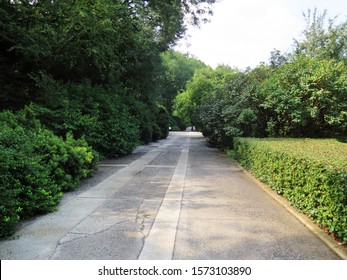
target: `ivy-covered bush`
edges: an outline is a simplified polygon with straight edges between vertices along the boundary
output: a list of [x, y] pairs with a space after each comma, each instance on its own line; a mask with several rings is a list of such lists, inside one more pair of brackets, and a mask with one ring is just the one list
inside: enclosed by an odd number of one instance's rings
[[347, 243], [347, 144], [339, 142], [336, 140], [292, 139], [266, 139], [244, 138], [234, 138], [234, 148], [236, 152], [236, 156], [240, 163], [252, 172], [260, 179], [268, 184], [278, 193], [285, 197], [299, 209], [308, 215], [322, 227], [327, 229], [338, 238], [342, 239], [344, 243]]
[[38, 121], [34, 119], [31, 108], [27, 108], [15, 114], [7, 111], [0, 114], [0, 236], [7, 236], [12, 234], [18, 221], [35, 215], [54, 211], [61, 200], [62, 192], [76, 188], [81, 178], [89, 176], [95, 168], [99, 155], [89, 147], [84, 139], [75, 140], [71, 135], [67, 135], [65, 140], [42, 127]]

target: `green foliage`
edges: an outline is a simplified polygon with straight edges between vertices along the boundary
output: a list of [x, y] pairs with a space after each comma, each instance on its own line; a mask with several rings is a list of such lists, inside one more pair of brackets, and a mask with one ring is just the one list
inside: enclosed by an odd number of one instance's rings
[[110, 157], [116, 157], [126, 155], [131, 153], [138, 143], [139, 134], [138, 125], [138, 121], [129, 110], [129, 107], [124, 99], [119, 95], [123, 93], [116, 88], [112, 87], [99, 86], [93, 85], [87, 80], [80, 83], [59, 83], [44, 74], [37, 82], [42, 92], [46, 96], [44, 100], [39, 103], [43, 104], [34, 106], [37, 118], [48, 128], [57, 134], [63, 137], [70, 131], [76, 139], [83, 136], [89, 145], [105, 156]]
[[191, 100], [191, 93], [187, 90], [185, 91], [180, 93], [175, 97], [174, 102], [173, 109], [174, 107], [173, 116], [180, 119], [185, 123], [191, 124], [192, 123], [193, 115], [193, 108], [194, 104]]
[[81, 179], [91, 176], [96, 167], [99, 157], [97, 153], [91, 148], [83, 138], [75, 140], [72, 135], [68, 133], [64, 142], [60, 137], [59, 137], [47, 130], [41, 130], [36, 136], [35, 142], [33, 143], [34, 147], [34, 152], [42, 155], [41, 163], [45, 165], [50, 172], [50, 176], [58, 185], [62, 191], [70, 191], [78, 187]]
[[155, 141], [153, 142], [160, 140], [162, 137], [161, 131], [159, 126], [157, 124], [153, 124], [152, 129], [152, 141]]
[[187, 82], [193, 77], [196, 70], [201, 69], [206, 67], [206, 65], [200, 61], [196, 59], [187, 56], [175, 51], [170, 50], [161, 54], [161, 58], [163, 62], [163, 67], [162, 71], [164, 75], [161, 76], [161, 90], [162, 94], [161, 98], [163, 103], [169, 112], [173, 111], [172, 110], [173, 102], [177, 94], [185, 89]]
[[263, 83], [263, 92], [265, 99], [261, 106], [266, 109], [271, 110], [271, 115], [268, 128], [270, 135], [277, 136], [307, 136], [311, 137], [324, 136], [331, 136], [342, 133], [346, 130], [347, 112], [347, 101], [346, 97], [347, 83], [347, 69], [343, 62], [338, 63], [332, 60], [319, 60], [308, 57], [299, 57], [295, 61], [280, 66], [272, 76]]
[[232, 146], [232, 137], [239, 136], [263, 136], [266, 123], [265, 110], [258, 105], [265, 99], [260, 91], [262, 81], [268, 76], [271, 71], [269, 67], [262, 66], [250, 71], [242, 72], [225, 66], [221, 66], [214, 70], [207, 68], [196, 72], [193, 78], [187, 85], [186, 91], [178, 95], [175, 100], [175, 111], [174, 113], [189, 123], [193, 123], [208, 137], [210, 142], [219, 147]]
[[347, 168], [347, 145], [343, 143], [333, 140], [293, 139], [266, 139], [244, 138], [234, 138], [234, 145], [237, 157], [240, 162], [260, 179], [268, 184], [278, 193], [284, 196], [299, 209], [307, 214], [323, 228], [328, 228], [329, 232], [333, 234], [347, 243]]
[[294, 55], [307, 56], [321, 60], [321, 59], [340, 61], [347, 63], [346, 57], [347, 47], [347, 21], [340, 24], [335, 24], [337, 17], [327, 20], [327, 9], [321, 15], [316, 8], [313, 11], [309, 9], [304, 15], [306, 22], [306, 27], [302, 34], [303, 35], [301, 40], [295, 40], [295, 44]]
[[128, 88], [132, 88], [134, 94], [149, 95], [154, 65], [160, 62], [158, 47], [153, 39], [154, 31], [149, 29], [141, 18], [134, 17], [127, 4], [122, 1], [100, 0], [102, 1], [60, 1], [53, 3], [46, 1], [37, 1], [31, 4], [18, 2], [12, 4], [1, 2], [0, 7], [2, 34], [0, 59], [3, 66], [0, 85], [4, 85], [3, 98], [1, 104], [2, 108], [17, 108], [38, 99], [34, 81], [30, 78], [37, 75], [42, 70], [57, 80], [78, 82], [86, 78], [95, 83], [121, 84]]
[[160, 106], [159, 105], [157, 109], [158, 111], [156, 115], [156, 124], [159, 128], [160, 132], [160, 139], [166, 139], [169, 133], [169, 114], [165, 108], [166, 107]]
[[170, 112], [173, 97], [193, 74], [194, 69], [204, 64], [199, 61], [171, 51], [160, 56], [160, 52], [167, 49], [184, 32], [183, 21], [184, 14], [191, 14], [195, 19], [195, 23], [206, 16], [202, 13], [208, 10], [213, 1], [147, 1], [119, 1], [101, 0], [99, 1], [35, 1], [31, 4], [26, 1], [0, 2], [0, 25], [2, 29], [0, 44], [0, 59], [1, 63], [0, 82], [1, 101], [0, 109], [17, 109], [34, 102], [35, 113], [45, 126], [64, 138], [67, 132], [72, 132], [75, 138], [85, 137], [86, 141], [105, 156], [121, 156], [129, 153], [140, 141], [147, 143], [153, 139], [166, 137], [168, 133], [168, 118], [155, 104], [163, 104], [166, 111]]
[[137, 138], [140, 144], [147, 144], [151, 142], [152, 140], [153, 131], [154, 117], [154, 109], [153, 109], [148, 105], [135, 99], [136, 100], [132, 99], [128, 102], [131, 112], [131, 114], [134, 115], [134, 116], [138, 123], [138, 134]]
[[135, 100], [131, 101], [131, 105], [132, 109], [135, 114], [136, 118], [139, 122], [140, 141], [144, 144], [147, 144], [152, 141], [156, 141], [161, 139], [165, 139], [169, 133], [169, 122], [170, 116], [166, 109], [162, 106], [157, 104], [155, 105], [153, 104], [149, 106]]
[[195, 71], [193, 78], [188, 82], [185, 91], [177, 95], [174, 104], [174, 114], [186, 122], [195, 125], [200, 125], [201, 123], [199, 116], [201, 109], [201, 107], [207, 104], [212, 104], [211, 99], [219, 100], [218, 99], [221, 90], [225, 85], [227, 81], [234, 73], [228, 66], [221, 66], [214, 70], [210, 67], [206, 67]]
[[77, 187], [80, 180], [90, 175], [96, 166], [98, 155], [89, 147], [84, 139], [75, 140], [71, 135], [67, 135], [65, 140], [42, 128], [39, 122], [33, 118], [33, 113], [30, 107], [15, 114], [7, 111], [0, 114], [0, 184], [2, 192], [0, 198], [0, 216], [1, 236], [6, 236], [12, 234], [20, 218], [26, 218], [38, 214], [50, 212], [55, 210], [62, 196], [62, 191], [71, 190]]
[[263, 100], [263, 95], [260, 89], [262, 81], [268, 74], [270, 70], [268, 67], [261, 66], [251, 71], [241, 72], [236, 73], [226, 86], [226, 92], [225, 105], [222, 111], [222, 115], [225, 123], [224, 128], [226, 135], [232, 138], [238, 136], [263, 136], [264, 132], [264, 110], [259, 105]]
[[20, 218], [19, 216], [23, 210], [19, 200], [19, 195], [23, 193], [24, 189], [21, 185], [21, 177], [18, 178], [23, 170], [28, 169], [34, 164], [27, 156], [30, 152], [30, 148], [26, 145], [25, 140], [26, 136], [22, 128], [14, 129], [7, 126], [1, 122], [0, 139], [0, 188], [1, 192], [0, 201], [0, 236], [6, 236], [12, 234], [16, 225]]
[[141, 15], [152, 30], [156, 30], [155, 39], [165, 50], [167, 46], [172, 46], [176, 40], [184, 34], [185, 29], [184, 20], [189, 20], [190, 24], [199, 26], [202, 23], [208, 21], [209, 17], [212, 13], [211, 7], [217, 0], [184, 0], [180, 1], [174, 0], [151, 0], [147, 1], [137, 0], [129, 0], [128, 2], [130, 10], [131, 8], [134, 15]]
[[202, 1], [138, 1], [123, 1], [100, 0], [96, 1], [0, 1], [0, 25], [1, 29], [0, 46], [0, 88], [1, 96], [0, 109], [18, 108], [35, 101], [39, 97], [32, 77], [43, 71], [52, 76], [55, 80], [79, 82], [84, 79], [88, 79], [94, 84], [105, 84], [122, 86], [128, 93], [146, 102], [151, 101], [152, 95], [158, 92], [157, 75], [156, 71], [161, 65], [160, 52], [167, 50], [175, 41], [181, 37], [185, 30], [183, 18], [186, 14], [190, 14], [194, 19], [195, 24], [204, 19], [211, 10], [210, 7], [216, 0]]
[[1, 121], [0, 146], [1, 160], [0, 184], [4, 192], [1, 196], [1, 232], [5, 235], [12, 233], [16, 224], [20, 217], [29, 217], [41, 213], [53, 211], [60, 200], [61, 196], [61, 191], [58, 186], [50, 176], [50, 170], [45, 167], [41, 162], [42, 156], [34, 153], [34, 149], [32, 142], [34, 135], [30, 133], [20, 126], [14, 128], [7, 125], [2, 118]]

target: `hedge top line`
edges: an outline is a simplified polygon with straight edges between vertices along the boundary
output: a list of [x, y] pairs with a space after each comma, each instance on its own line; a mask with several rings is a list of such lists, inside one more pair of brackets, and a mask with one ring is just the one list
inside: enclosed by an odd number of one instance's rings
[[318, 163], [321, 163], [330, 167], [334, 169], [345, 170], [347, 171], [347, 144], [335, 139], [326, 139], [296, 138], [237, 138], [237, 142], [242, 139], [246, 139], [250, 143], [255, 142], [260, 143], [265, 146], [276, 152], [290, 154], [305, 159], [312, 160]]

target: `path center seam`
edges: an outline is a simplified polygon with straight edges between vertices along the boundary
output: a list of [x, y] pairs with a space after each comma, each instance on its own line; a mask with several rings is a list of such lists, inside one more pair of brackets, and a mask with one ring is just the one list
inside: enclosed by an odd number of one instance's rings
[[176, 236], [177, 227], [180, 215], [183, 192], [185, 176], [187, 167], [190, 138], [188, 137], [183, 148], [166, 193], [160, 208], [158, 212], [149, 234], [145, 240], [144, 245], [138, 259], [141, 260], [151, 260], [155, 259], [160, 260], [170, 260], [172, 259]]

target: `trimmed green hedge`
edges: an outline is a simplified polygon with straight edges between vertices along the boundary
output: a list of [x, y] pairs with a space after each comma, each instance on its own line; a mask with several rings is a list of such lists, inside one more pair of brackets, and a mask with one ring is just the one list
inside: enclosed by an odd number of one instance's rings
[[327, 228], [331, 234], [347, 243], [347, 144], [330, 139], [266, 139], [244, 138], [234, 138], [234, 144], [235, 154], [240, 163], [246, 168], [250, 170], [253, 174], [273, 188], [277, 193], [284, 196], [296, 207], [309, 216], [323, 228]]

